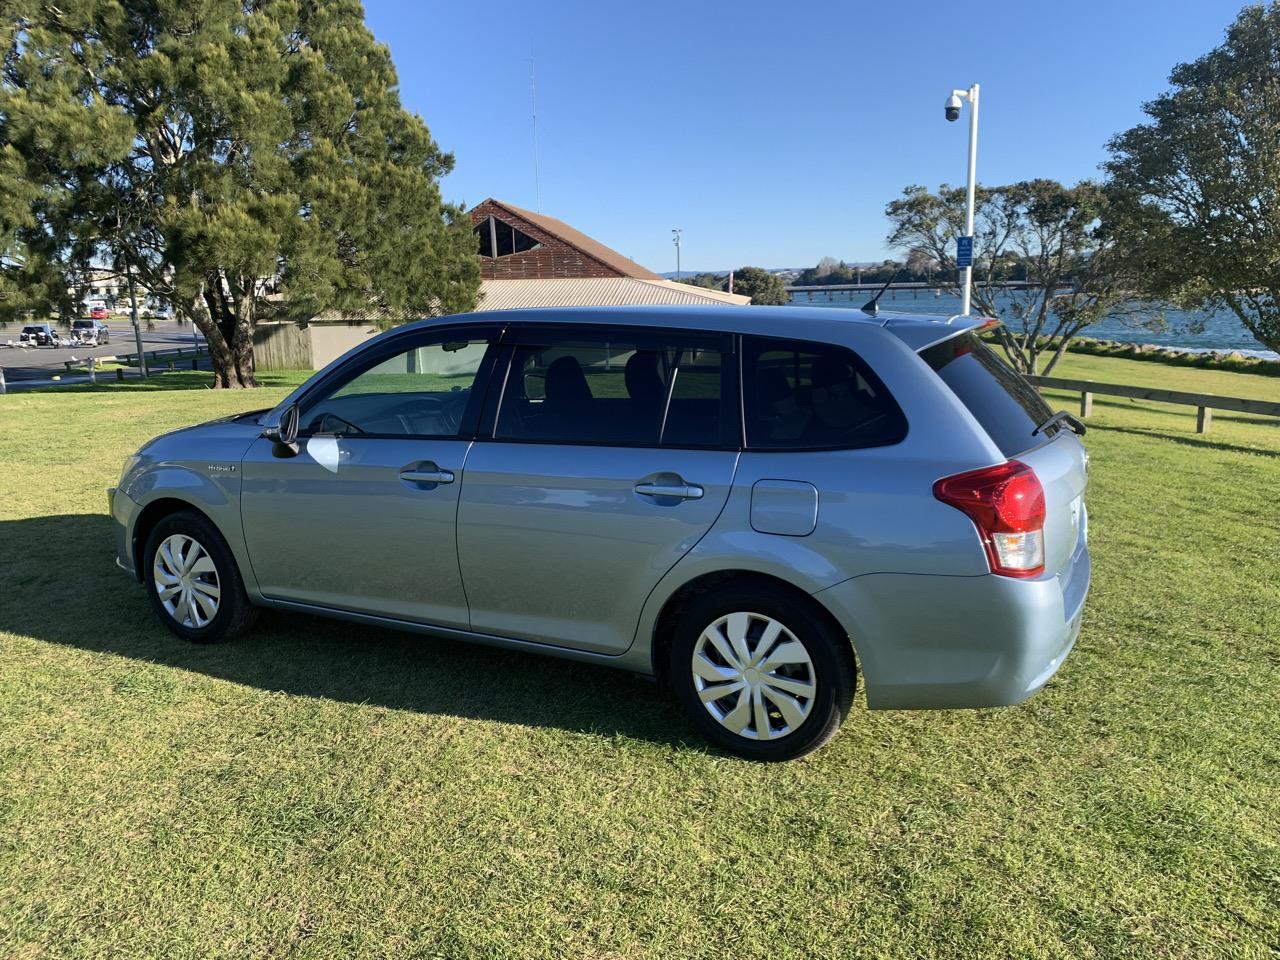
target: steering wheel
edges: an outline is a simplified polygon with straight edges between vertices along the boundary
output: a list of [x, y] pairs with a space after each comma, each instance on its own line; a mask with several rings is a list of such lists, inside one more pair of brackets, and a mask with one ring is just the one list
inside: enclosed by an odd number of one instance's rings
[[460, 428], [462, 412], [465, 407], [467, 394], [461, 390], [455, 393], [443, 396], [426, 394], [415, 396], [393, 408], [389, 413], [398, 419], [407, 434], [415, 434], [420, 432], [418, 425], [412, 421], [430, 418], [437, 426], [430, 432], [448, 433], [455, 432]]

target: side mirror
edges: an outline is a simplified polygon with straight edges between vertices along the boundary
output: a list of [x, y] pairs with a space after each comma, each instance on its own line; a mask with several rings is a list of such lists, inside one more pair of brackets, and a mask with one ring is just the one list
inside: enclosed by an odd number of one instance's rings
[[265, 427], [262, 435], [273, 442], [273, 455], [279, 458], [286, 458], [296, 456], [300, 449], [296, 441], [299, 427], [300, 415], [299, 407], [295, 402], [285, 409], [280, 418], [278, 425]]

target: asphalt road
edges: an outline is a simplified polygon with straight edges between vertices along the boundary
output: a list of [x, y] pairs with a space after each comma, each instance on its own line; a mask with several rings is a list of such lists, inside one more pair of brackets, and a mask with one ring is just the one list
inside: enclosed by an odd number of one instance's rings
[[[131, 322], [126, 318], [113, 317], [107, 321], [110, 338], [108, 345], [96, 347], [68, 346], [54, 347], [17, 347], [21, 324], [11, 323], [0, 331], [0, 365], [10, 388], [28, 381], [48, 382], [53, 376], [62, 376], [61, 383], [84, 378], [69, 378], [65, 376], [65, 361], [75, 358], [83, 360], [91, 356], [104, 357], [135, 353], [137, 348]], [[191, 325], [180, 326], [173, 321], [155, 321], [150, 328], [144, 320], [142, 326], [143, 351], [193, 346]]]

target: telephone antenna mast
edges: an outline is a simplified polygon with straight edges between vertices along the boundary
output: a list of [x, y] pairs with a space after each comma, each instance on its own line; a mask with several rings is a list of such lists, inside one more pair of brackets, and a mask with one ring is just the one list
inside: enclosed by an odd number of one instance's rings
[[536, 60], [531, 56], [530, 60], [531, 66], [531, 117], [535, 190], [535, 211], [540, 212], [540, 180], [537, 123], [536, 76]]

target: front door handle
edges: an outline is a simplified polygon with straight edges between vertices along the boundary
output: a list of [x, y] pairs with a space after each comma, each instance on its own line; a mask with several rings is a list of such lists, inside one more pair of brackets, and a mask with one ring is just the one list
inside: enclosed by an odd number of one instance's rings
[[400, 479], [413, 483], [430, 484], [437, 484], [452, 483], [456, 477], [453, 472], [439, 468], [433, 463], [428, 462], [423, 464], [415, 464], [402, 468], [399, 474]]
[[700, 499], [704, 494], [703, 487], [691, 484], [683, 484], [640, 482], [635, 485], [633, 489], [638, 494], [645, 496], [685, 499]]

